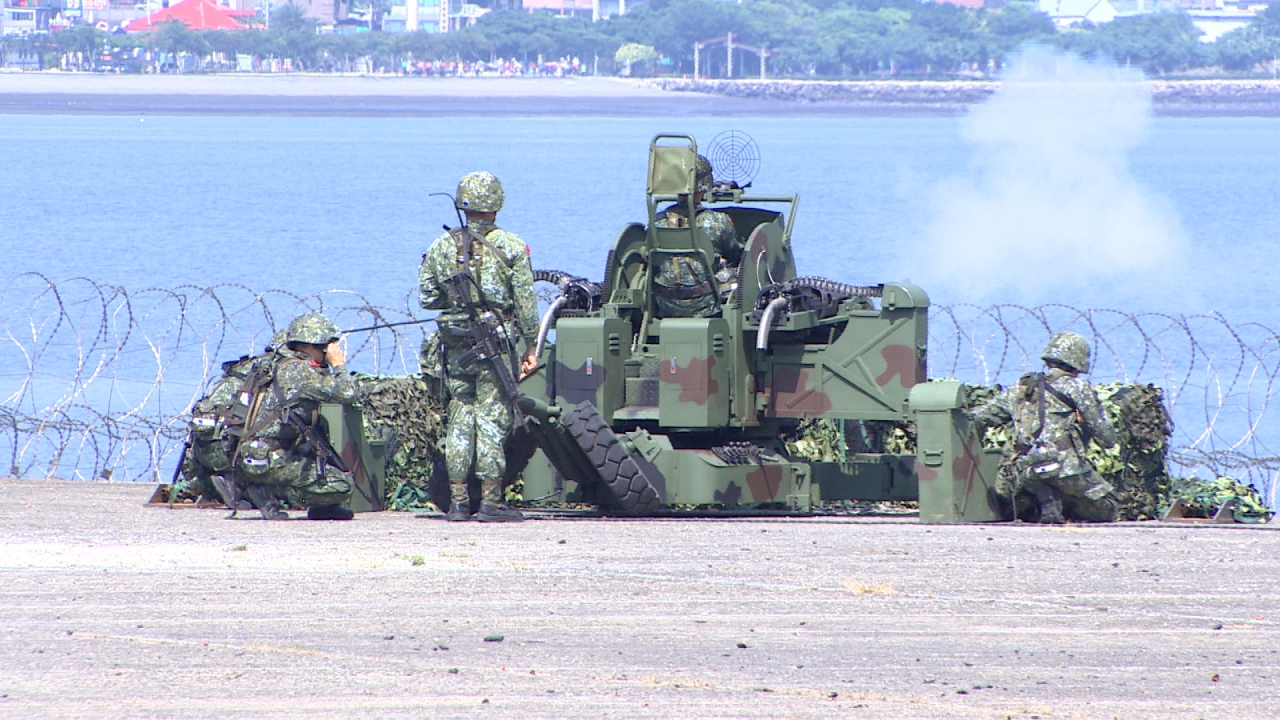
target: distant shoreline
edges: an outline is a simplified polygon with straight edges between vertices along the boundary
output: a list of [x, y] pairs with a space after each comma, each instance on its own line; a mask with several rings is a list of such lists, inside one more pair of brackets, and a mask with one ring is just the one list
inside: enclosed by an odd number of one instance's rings
[[[607, 77], [542, 78], [414, 78], [387, 76], [308, 74], [124, 75], [46, 72], [0, 73], [0, 114], [233, 114], [389, 116], [508, 115], [595, 115], [608, 116], [749, 114], [754, 115], [957, 115], [997, 91], [998, 81], [970, 80], [934, 81], [894, 80], [838, 81], [778, 80], [698, 80], [675, 78], [632, 80]], [[1241, 115], [1280, 116], [1280, 80], [1149, 80], [1155, 111], [1161, 115], [1220, 116]]]
[[[994, 94], [1002, 84], [998, 81], [982, 80], [950, 80], [946, 81], [906, 80], [819, 81], [799, 80], [698, 80], [673, 78], [647, 80], [650, 86], [672, 92], [690, 92], [746, 99], [833, 106], [893, 108], [898, 106], [928, 108], [941, 112], [960, 112]], [[1280, 115], [1280, 80], [1252, 79], [1192, 79], [1188, 80], [1150, 80], [1146, 81], [1157, 115]]]

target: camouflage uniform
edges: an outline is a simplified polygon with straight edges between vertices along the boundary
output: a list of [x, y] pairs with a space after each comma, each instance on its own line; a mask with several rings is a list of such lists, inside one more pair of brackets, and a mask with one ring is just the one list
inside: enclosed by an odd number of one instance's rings
[[[716, 312], [715, 284], [700, 260], [693, 256], [667, 256], [654, 270], [655, 302], [659, 317], [709, 317]], [[731, 220], [726, 213], [707, 209], [700, 205], [696, 207], [695, 225], [706, 234], [720, 259], [730, 267], [736, 267], [742, 256], [744, 245], [739, 239]], [[656, 227], [689, 227], [687, 206], [676, 203], [663, 210], [654, 223]], [[707, 292], [691, 297], [679, 297], [691, 293], [690, 288], [706, 288]]]
[[[268, 486], [275, 494], [286, 496], [292, 506], [313, 508], [344, 505], [352, 494], [352, 485], [348, 475], [323, 459], [305, 431], [306, 424], [318, 428], [320, 433], [328, 436], [318, 415], [320, 403], [327, 402], [350, 404], [358, 400], [357, 382], [344, 366], [326, 367], [314, 361], [303, 351], [284, 350], [276, 363], [271, 385], [267, 388], [238, 451], [237, 475], [243, 484]], [[336, 334], [336, 327], [321, 315], [313, 314], [296, 319], [290, 329], [290, 338], [293, 342], [295, 326], [310, 324], [332, 329]]]
[[[663, 256], [653, 269], [654, 303], [658, 317], [708, 317], [714, 315], [717, 309], [716, 282], [698, 257], [691, 255]], [[696, 205], [694, 225], [706, 235], [718, 256], [712, 262], [721, 262], [730, 268], [736, 267], [741, 259], [744, 247], [735, 230], [731, 219], [726, 213], [705, 209], [700, 202]], [[654, 226], [660, 228], [678, 228], [689, 227], [687, 199], [681, 195], [681, 201], [662, 210], [655, 219]], [[714, 187], [713, 171], [709, 162], [702, 154], [696, 157], [695, 193], [709, 193]], [[713, 267], [709, 272], [716, 272], [717, 268]]]
[[231, 470], [235, 439], [227, 430], [227, 424], [235, 410], [238, 394], [245, 381], [258, 365], [264, 368], [276, 358], [276, 351], [284, 347], [286, 332], [277, 333], [261, 355], [242, 357], [238, 360], [222, 363], [223, 374], [208, 394], [193, 406], [187, 449], [182, 460], [178, 479], [171, 490], [173, 497], [189, 497], [194, 500], [218, 498], [218, 492], [210, 477], [227, 473]]
[[[1090, 383], [1067, 370], [1053, 366], [1045, 373], [1044, 424], [1040, 425], [1040, 396], [1037, 374], [1025, 376], [1017, 383], [969, 414], [973, 420], [985, 425], [1013, 424], [1010, 465], [1018, 471], [1021, 487], [1039, 498], [1044, 513], [1046, 499], [1054, 494], [1040, 485], [1048, 485], [1061, 496], [1062, 514], [1065, 519], [1089, 522], [1112, 522], [1118, 516], [1112, 486], [1097, 473], [1085, 457], [1089, 437], [1101, 447], [1111, 447], [1117, 443], [1116, 433], [1104, 414], [1098, 398]], [[1059, 362], [1081, 372], [1088, 371], [1088, 349], [1084, 339], [1073, 333], [1059, 333], [1051, 340], [1042, 357]], [[1028, 466], [1038, 445], [1055, 448], [1059, 466], [1055, 476], [1038, 480]], [[1051, 391], [1055, 391], [1071, 402], [1066, 402]]]
[[[505, 468], [503, 442], [513, 423], [513, 406], [503, 397], [499, 380], [487, 362], [478, 362], [463, 370], [457, 362], [470, 348], [469, 341], [453, 332], [471, 327], [467, 310], [456, 305], [442, 282], [464, 270], [454, 236], [447, 232], [437, 237], [423, 257], [419, 273], [420, 303], [423, 308], [442, 310], [436, 318], [441, 330], [436, 336], [443, 345], [445, 386], [449, 396], [445, 442], [445, 457], [450, 479], [452, 503], [468, 504], [467, 478], [472, 466], [481, 485], [483, 503], [493, 506], [504, 505], [502, 479]], [[479, 311], [490, 311], [501, 318], [510, 336], [513, 330], [530, 345], [536, 339], [538, 328], [537, 302], [528, 247], [519, 236], [496, 227], [493, 222], [471, 219], [466, 227], [507, 258], [510, 267], [480, 243], [473, 244], [469, 270], [481, 289], [475, 296]], [[474, 173], [463, 178], [458, 194], [460, 209], [495, 213], [502, 203], [500, 184], [495, 198], [488, 185], [498, 183], [489, 173]], [[424, 370], [429, 376], [434, 358], [424, 358]]]

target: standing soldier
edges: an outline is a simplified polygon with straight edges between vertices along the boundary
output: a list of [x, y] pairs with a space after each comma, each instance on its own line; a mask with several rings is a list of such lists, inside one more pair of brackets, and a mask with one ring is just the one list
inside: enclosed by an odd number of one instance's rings
[[[693, 256], [666, 256], [654, 273], [654, 300], [659, 317], [709, 317], [717, 312], [716, 283], [701, 263]], [[731, 219], [726, 213], [707, 209], [702, 206], [703, 199], [714, 187], [713, 169], [706, 157], [698, 154], [695, 162], [694, 225], [706, 234], [717, 254], [715, 261], [722, 267], [713, 270], [726, 281], [733, 277], [732, 271], [740, 262], [744, 247], [735, 230]], [[689, 227], [689, 198], [680, 194], [678, 201], [659, 212], [654, 224], [661, 228]]]
[[325, 422], [319, 414], [319, 405], [324, 402], [351, 404], [359, 397], [356, 381], [345, 369], [345, 353], [338, 343], [341, 333], [323, 314], [313, 313], [294, 318], [287, 331], [287, 349], [274, 365], [270, 376], [252, 384], [250, 407], [243, 436], [236, 453], [236, 487], [221, 489], [232, 508], [241, 488], [247, 491], [266, 519], [288, 519], [275, 499], [284, 495], [293, 507], [307, 507], [308, 520], [350, 520], [354, 513], [344, 506], [352, 494], [352, 485], [343, 462], [329, 443]]
[[[466, 216], [466, 227], [454, 229], [439, 236], [425, 253], [419, 274], [421, 307], [438, 310], [446, 391], [449, 396], [445, 454], [451, 488], [450, 521], [465, 521], [471, 517], [467, 478], [473, 468], [482, 488], [482, 502], [476, 519], [483, 522], [515, 522], [523, 520], [522, 514], [505, 504], [502, 481], [505, 465], [503, 442], [513, 423], [514, 380], [536, 369], [534, 340], [538, 329], [537, 306], [528, 247], [519, 236], [494, 226], [497, 212], [503, 207], [504, 193], [499, 179], [487, 172], [473, 172], [460, 179], [455, 204]], [[515, 353], [514, 329], [529, 347], [516, 369], [507, 364]], [[486, 332], [491, 343], [488, 350], [478, 345]]]
[[[1052, 337], [1041, 356], [1049, 371], [1024, 375], [1018, 383], [971, 413], [972, 420], [985, 425], [1013, 423], [1012, 466], [1021, 487], [1034, 495], [1039, 505], [1039, 523], [1060, 524], [1067, 520], [1089, 522], [1114, 522], [1119, 509], [1113, 497], [1113, 486], [1100, 477], [1084, 455], [1090, 439], [1106, 449], [1117, 442], [1115, 431], [1105, 416], [1093, 387], [1078, 375], [1090, 370], [1090, 347], [1083, 337], [1073, 332], [1059, 332]], [[1017, 494], [1014, 490], [1015, 511]]]

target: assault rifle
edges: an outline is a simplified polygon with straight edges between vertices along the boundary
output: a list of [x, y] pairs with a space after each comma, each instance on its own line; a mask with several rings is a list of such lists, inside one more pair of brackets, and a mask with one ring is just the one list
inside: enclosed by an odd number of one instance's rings
[[286, 421], [297, 429], [305, 440], [298, 449], [305, 454], [313, 454], [317, 461], [316, 466], [318, 475], [323, 476], [327, 464], [331, 464], [343, 473], [351, 472], [339, 454], [330, 442], [317, 417], [305, 418], [296, 407], [289, 410]]
[[491, 311], [480, 312], [472, 298], [469, 285], [473, 282], [469, 273], [460, 272], [442, 281], [446, 289], [453, 297], [455, 304], [464, 308], [470, 321], [470, 328], [451, 330], [455, 335], [466, 337], [472, 347], [458, 359], [458, 365], [464, 370], [481, 361], [487, 362], [497, 377], [505, 398], [514, 403], [522, 396], [513, 372], [503, 358], [514, 349], [504, 327]]

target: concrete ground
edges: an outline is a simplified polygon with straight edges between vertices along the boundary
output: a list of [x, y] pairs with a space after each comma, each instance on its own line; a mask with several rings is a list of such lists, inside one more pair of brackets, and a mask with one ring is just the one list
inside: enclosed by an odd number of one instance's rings
[[669, 718], [721, 717], [976, 718], [1271, 718], [1280, 714], [1280, 533], [1272, 526], [1193, 527], [1152, 523], [1103, 526], [923, 526], [902, 518], [809, 518], [645, 520], [540, 518], [518, 525], [449, 524], [404, 513], [368, 514], [346, 523], [225, 520], [225, 511], [142, 507], [152, 488], [144, 485], [0, 480], [0, 717], [568, 717]]

